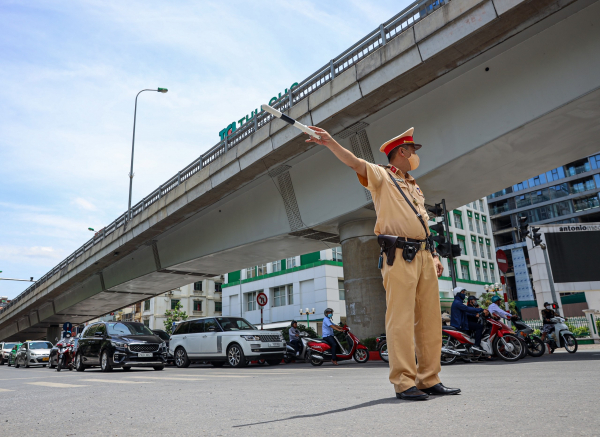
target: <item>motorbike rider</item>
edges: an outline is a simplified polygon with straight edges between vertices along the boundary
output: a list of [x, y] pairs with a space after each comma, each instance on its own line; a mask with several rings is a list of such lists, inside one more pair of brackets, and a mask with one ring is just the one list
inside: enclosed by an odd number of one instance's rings
[[324, 341], [329, 344], [331, 348], [332, 358], [332, 363], [338, 366], [336, 353], [337, 343], [334, 337], [334, 330], [338, 331], [343, 332], [343, 329], [334, 324], [332, 320], [333, 314], [333, 309], [327, 307], [324, 312], [325, 317], [323, 321], [322, 330], [322, 336]]
[[293, 320], [291, 323], [291, 326], [288, 332], [289, 332], [289, 336], [290, 342], [296, 353], [296, 355], [299, 355], [302, 349], [302, 344], [300, 338], [300, 332], [298, 329], [297, 321]]
[[552, 305], [546, 301], [544, 304], [544, 309], [541, 311], [543, 323], [543, 327], [541, 340], [544, 342], [548, 334], [553, 332], [555, 323], [551, 319], [557, 316], [556, 312], [552, 309]]
[[491, 300], [492, 304], [488, 307], [489, 312], [494, 316], [502, 317], [507, 319], [511, 319], [512, 315], [512, 314], [501, 309], [498, 304], [502, 299], [498, 296], [493, 296]]
[[466, 289], [459, 287], [454, 288], [455, 298], [451, 307], [451, 326], [460, 330], [469, 331], [474, 331], [475, 343], [471, 348], [477, 352], [486, 353], [481, 347], [481, 341], [484, 325], [481, 324], [474, 321], [469, 320], [468, 316], [471, 315], [478, 317], [482, 313], [489, 316], [489, 312], [480, 308], [476, 308], [472, 306], [465, 305], [463, 302], [466, 297]]

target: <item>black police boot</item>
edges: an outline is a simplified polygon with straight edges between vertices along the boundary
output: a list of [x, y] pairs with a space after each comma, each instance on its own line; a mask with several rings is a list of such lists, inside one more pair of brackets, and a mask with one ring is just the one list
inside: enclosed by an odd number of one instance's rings
[[461, 390], [457, 388], [449, 388], [445, 387], [442, 383], [439, 383], [429, 388], [421, 390], [429, 395], [455, 395], [461, 392]]
[[406, 400], [424, 400], [428, 399], [429, 395], [420, 390], [416, 387], [412, 387], [400, 393], [396, 393], [396, 397], [399, 399]]

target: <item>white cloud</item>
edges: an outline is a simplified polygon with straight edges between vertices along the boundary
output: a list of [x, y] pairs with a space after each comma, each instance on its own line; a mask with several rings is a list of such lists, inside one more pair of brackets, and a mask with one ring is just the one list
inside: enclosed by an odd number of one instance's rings
[[0, 260], [7, 261], [12, 261], [19, 260], [31, 262], [35, 262], [36, 264], [53, 265], [60, 261], [64, 258], [64, 254], [60, 251], [58, 251], [52, 247], [46, 247], [36, 246], [30, 247], [8, 246], [4, 246], [0, 245]]
[[89, 211], [97, 211], [98, 209], [96, 206], [87, 200], [79, 197], [73, 200], [74, 204], [83, 209]]

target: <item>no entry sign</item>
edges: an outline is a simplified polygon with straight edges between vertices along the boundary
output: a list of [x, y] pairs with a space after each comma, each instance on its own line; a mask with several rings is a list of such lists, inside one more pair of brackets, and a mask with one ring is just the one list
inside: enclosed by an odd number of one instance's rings
[[256, 300], [258, 304], [258, 305], [262, 307], [266, 305], [268, 301], [267, 295], [264, 293], [262, 292], [258, 294]]
[[508, 272], [508, 264], [507, 257], [504, 251], [500, 249], [496, 251], [496, 261], [498, 265], [498, 268], [504, 273]]

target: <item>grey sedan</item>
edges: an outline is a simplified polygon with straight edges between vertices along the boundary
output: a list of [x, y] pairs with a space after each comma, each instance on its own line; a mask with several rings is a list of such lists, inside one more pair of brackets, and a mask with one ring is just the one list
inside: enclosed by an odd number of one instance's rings
[[17, 352], [15, 362], [15, 368], [22, 366], [27, 368], [33, 365], [41, 365], [45, 367], [48, 365], [50, 351], [53, 346], [50, 342], [42, 341], [27, 341], [21, 346]]

